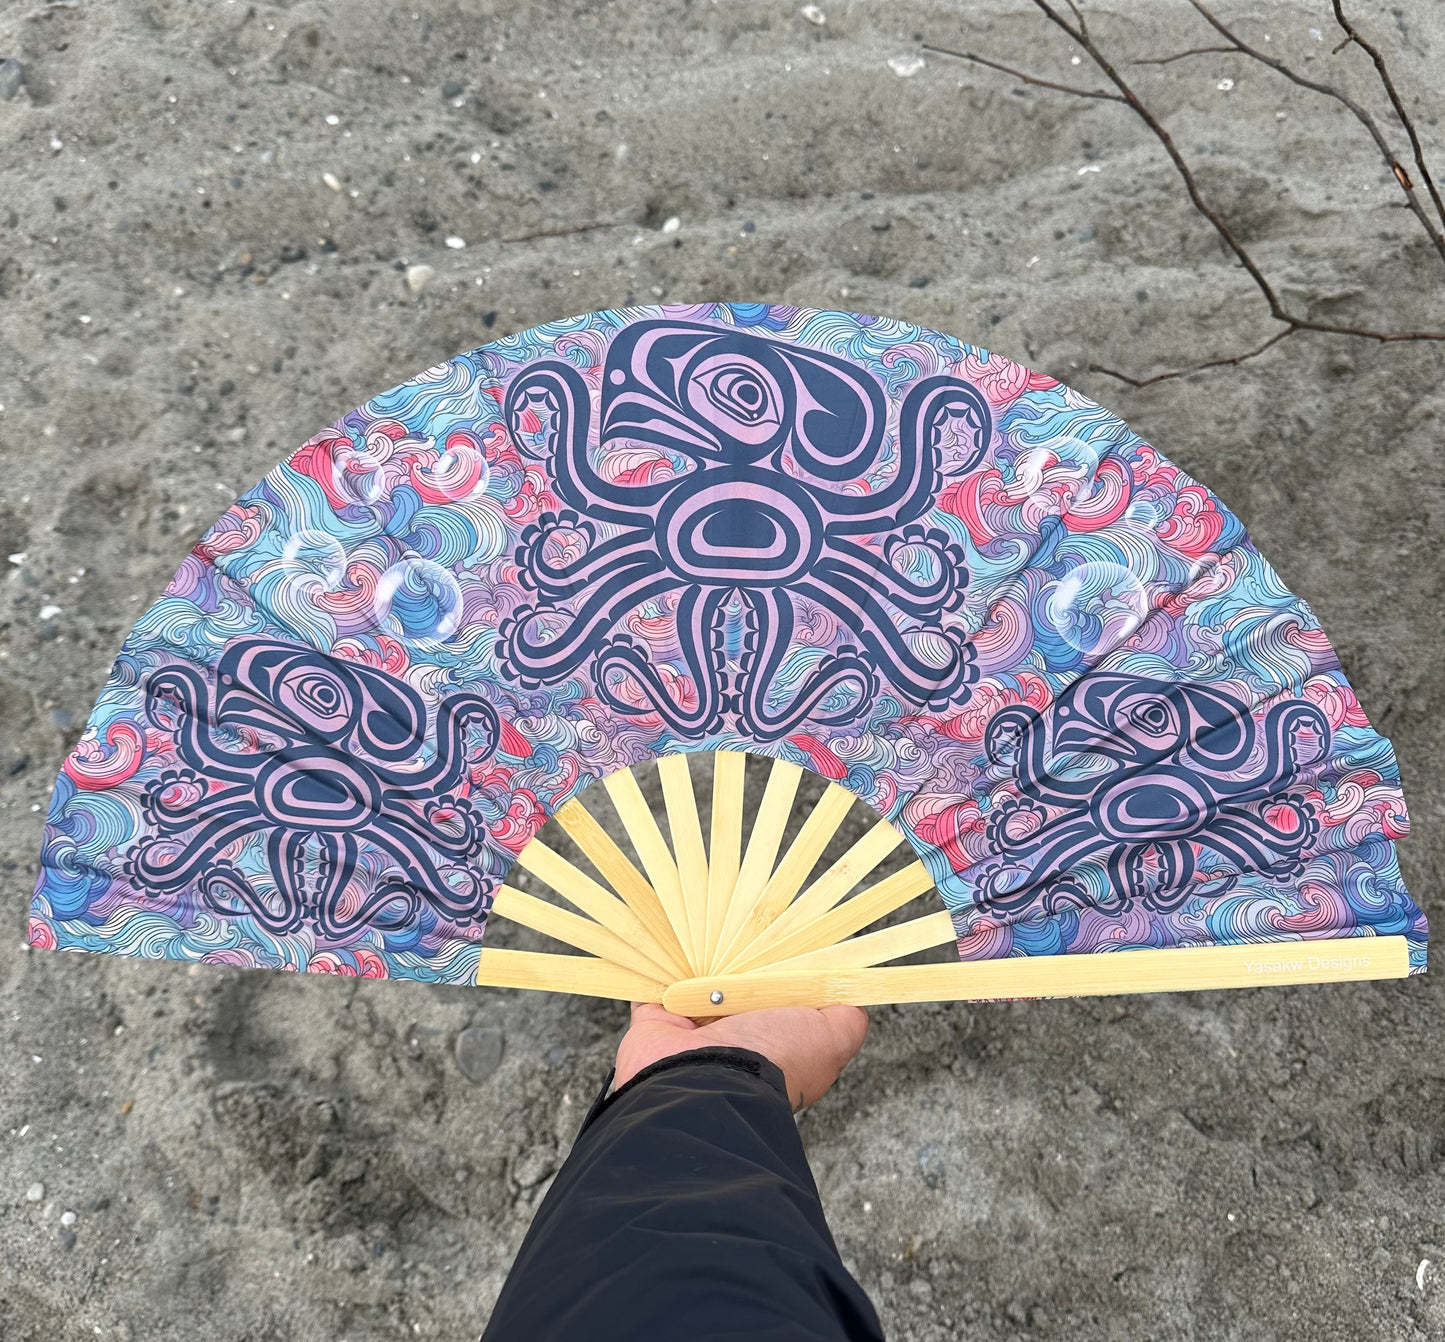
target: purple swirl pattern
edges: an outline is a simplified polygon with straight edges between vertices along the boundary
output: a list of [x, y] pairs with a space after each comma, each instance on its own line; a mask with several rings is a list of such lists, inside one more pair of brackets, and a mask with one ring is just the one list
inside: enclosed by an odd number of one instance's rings
[[447, 983], [472, 979], [493, 889], [548, 814], [608, 772], [677, 750], [743, 749], [788, 759], [840, 782], [899, 826], [931, 870], [968, 958], [1401, 933], [1423, 970], [1426, 922], [1401, 881], [1394, 844], [1408, 829], [1393, 751], [1369, 724], [1310, 608], [1286, 589], [1224, 505], [1098, 404], [997, 354], [900, 321], [754, 303], [597, 312], [513, 335], [440, 364], [350, 413], [300, 447], [218, 519], [132, 631], [54, 790], [29, 928], [33, 945]]
[[1118, 909], [1134, 904], [1167, 913], [1185, 898], [1196, 875], [1195, 846], [1202, 844], [1247, 870], [1270, 876], [1290, 876], [1302, 869], [1301, 855], [1320, 831], [1315, 806], [1305, 794], [1287, 791], [1308, 765], [1328, 755], [1331, 729], [1323, 713], [1310, 702], [1293, 698], [1271, 706], [1257, 730], [1248, 705], [1215, 687], [1172, 684], [1137, 676], [1097, 673], [1075, 682], [1044, 712], [1008, 707], [991, 718], [984, 741], [992, 762], [1014, 761], [1015, 792], [991, 810], [987, 839], [999, 862], [981, 864], [978, 880], [990, 906], [999, 910], [1092, 902], [1073, 873], [1085, 859], [1105, 854], [1109, 901]]
[[[468, 738], [478, 732], [482, 757], [495, 750], [499, 725], [493, 707], [478, 696], [459, 696], [443, 701], [430, 734], [425, 703], [408, 685], [382, 672], [267, 638], [240, 638], [229, 643], [216, 669], [214, 695], [206, 677], [183, 665], [157, 671], [146, 682], [146, 715], [153, 726], [172, 735], [183, 768], [163, 771], [146, 789], [146, 835], [127, 856], [124, 872], [138, 888], [161, 893], [194, 889], [206, 907], [225, 918], [248, 918], [278, 938], [309, 926], [324, 936], [342, 940], [359, 928], [405, 926], [425, 907], [462, 923], [484, 913], [488, 885], [471, 862], [486, 841], [486, 829], [469, 801], [454, 794], [469, 761]], [[239, 839], [264, 831], [268, 886], [256, 882], [224, 855]], [[352, 879], [363, 844], [391, 858], [392, 873], [361, 893]], [[437, 748], [428, 762], [417, 760], [431, 740]]]
[[[925, 379], [911, 389], [900, 411], [892, 476], [882, 488], [862, 493], [848, 487], [878, 465], [884, 451], [885, 397], [877, 380], [840, 359], [749, 334], [662, 319], [634, 323], [612, 340], [604, 363], [599, 424], [592, 425], [588, 384], [569, 364], [542, 360], [509, 384], [505, 418], [514, 438], [549, 453], [556, 491], [569, 508], [527, 529], [516, 557], [522, 583], [541, 600], [520, 609], [502, 628], [499, 656], [503, 672], [528, 687], [559, 683], [586, 665], [603, 702], [625, 714], [645, 702], [682, 739], [706, 736], [726, 726], [759, 743], [778, 740], [810, 717], [827, 726], [855, 719], [877, 693], [876, 666], [910, 704], [944, 706], [964, 693], [972, 671], [967, 643], [940, 620], [961, 601], [968, 572], [947, 532], [909, 525], [933, 507], [946, 443], [967, 445], [946, 454], [953, 474], [965, 471], [982, 456], [992, 433], [985, 398], [968, 383], [948, 377]], [[766, 697], [794, 641], [800, 601], [827, 610], [863, 645], [841, 644], [813, 667], [785, 704], [775, 709]], [[680, 647], [694, 696], [684, 705], [625, 627], [628, 614], [674, 593]], [[745, 633], [734, 665], [726, 657], [727, 600], [741, 600]], [[932, 639], [906, 639], [895, 624], [894, 611], [906, 612]], [[625, 470], [609, 472], [594, 465], [641, 454]], [[881, 550], [861, 540], [891, 531]], [[597, 525], [610, 523], [615, 534], [601, 540]]]

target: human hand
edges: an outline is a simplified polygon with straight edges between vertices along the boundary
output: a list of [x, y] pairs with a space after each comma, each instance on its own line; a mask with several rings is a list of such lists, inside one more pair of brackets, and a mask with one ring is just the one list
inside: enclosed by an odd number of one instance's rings
[[702, 1024], [669, 1012], [658, 1003], [633, 1003], [630, 1026], [618, 1047], [615, 1083], [619, 1088], [644, 1068], [664, 1058], [708, 1047], [733, 1047], [759, 1053], [777, 1065], [784, 1074], [789, 1099], [795, 1112], [821, 1099], [865, 1041], [869, 1023], [867, 1012], [858, 1007], [838, 1005], [821, 1008], [783, 1008], [746, 1012]]

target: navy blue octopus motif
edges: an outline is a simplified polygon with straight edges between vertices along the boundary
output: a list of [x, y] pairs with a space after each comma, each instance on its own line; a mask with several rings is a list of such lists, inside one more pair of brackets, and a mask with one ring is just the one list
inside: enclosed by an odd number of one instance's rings
[[[250, 918], [278, 937], [309, 927], [329, 939], [341, 940], [368, 926], [388, 930], [411, 926], [425, 905], [449, 921], [465, 923], [484, 914], [491, 885], [470, 862], [487, 842], [484, 822], [467, 799], [453, 795], [471, 763], [493, 754], [500, 733], [496, 712], [485, 700], [465, 693], [442, 700], [430, 734], [425, 702], [409, 685], [385, 673], [287, 642], [249, 637], [230, 641], [217, 666], [214, 694], [204, 676], [186, 665], [161, 668], [147, 678], [146, 709], [152, 725], [171, 734], [184, 768], [165, 771], [148, 787], [145, 818], [150, 835], [129, 856], [126, 873], [142, 889], [168, 893], [194, 887], [213, 913]], [[271, 884], [255, 881], [222, 854], [236, 840], [264, 831]], [[368, 891], [347, 893], [363, 844], [382, 855], [384, 875]]]
[[[921, 380], [904, 397], [887, 482], [869, 493], [857, 484], [885, 458], [887, 403], [877, 378], [840, 358], [758, 336], [679, 320], [636, 322], [616, 336], [606, 355], [595, 434], [587, 384], [573, 367], [557, 360], [534, 364], [511, 381], [504, 412], [518, 446], [527, 451], [523, 422], [543, 425], [556, 492], [568, 508], [528, 529], [516, 554], [522, 581], [539, 599], [503, 625], [498, 650], [503, 669], [527, 688], [556, 683], [586, 667], [600, 697], [621, 714], [657, 713], [679, 737], [699, 739], [727, 724], [753, 740], [778, 740], [811, 715], [820, 725], [851, 721], [871, 703], [882, 679], [901, 698], [919, 707], [963, 701], [975, 676], [972, 648], [941, 619], [962, 603], [967, 574], [962, 553], [945, 532], [916, 525], [936, 500], [942, 470], [960, 474], [979, 462], [990, 444], [992, 419], [986, 399], [969, 383], [942, 375]], [[631, 611], [675, 592], [678, 643], [696, 701], [680, 702], [648, 655], [621, 627]], [[800, 599], [830, 611], [848, 632], [778, 704], [778, 681], [798, 624]], [[670, 463], [658, 473], [607, 472], [604, 464], [640, 446]], [[725, 625], [740, 601], [743, 629], [729, 663]]]
[[1303, 772], [1329, 756], [1330, 724], [1317, 706], [1302, 699], [1275, 702], [1257, 724], [1249, 704], [1213, 686], [1170, 683], [1122, 673], [1092, 673], [1073, 683], [1046, 711], [1009, 707], [991, 718], [984, 742], [990, 761], [1013, 768], [1017, 793], [993, 808], [987, 832], [991, 850], [1004, 859], [981, 875], [977, 898], [995, 910], [1013, 910], [1038, 902], [1047, 913], [1069, 905], [1101, 905], [1076, 868], [1101, 858], [1110, 888], [1103, 907], [1121, 910], [1136, 902], [1164, 913], [1180, 906], [1197, 874], [1196, 845], [1213, 851], [1240, 870], [1281, 877], [1297, 872], [1320, 823], [1303, 793], [1289, 791]]

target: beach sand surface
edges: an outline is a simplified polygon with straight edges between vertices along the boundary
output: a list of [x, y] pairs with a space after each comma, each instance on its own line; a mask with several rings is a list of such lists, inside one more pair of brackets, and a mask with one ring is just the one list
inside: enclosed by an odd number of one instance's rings
[[[626, 1009], [583, 999], [247, 972], [25, 951], [21, 941], [49, 788], [129, 629], [207, 525], [284, 454], [354, 405], [460, 350], [550, 319], [617, 305], [733, 298], [839, 308], [909, 319], [1002, 352], [1078, 386], [1224, 497], [1287, 582], [1317, 610], [1373, 722], [1396, 743], [1415, 828], [1399, 852], [1410, 889], [1437, 916], [1445, 864], [1445, 350], [1300, 334], [1248, 363], [1136, 389], [1090, 365], [1144, 375], [1243, 352], [1276, 330], [1258, 293], [1195, 212], [1157, 142], [1117, 103], [1077, 100], [932, 54], [908, 74], [921, 39], [969, 48], [1091, 88], [1102, 79], [1025, 0], [959, 5], [822, 0], [822, 23], [788, 3], [649, 3], [15, 0], [0, 11], [0, 54], [22, 62], [26, 83], [0, 106], [0, 1327], [5, 1342], [465, 1338], [479, 1333], [526, 1227], [607, 1069]], [[1445, 1338], [1445, 975], [1402, 982], [1106, 1000], [877, 1008], [863, 1055], [800, 1124], [843, 1255], [877, 1303], [890, 1337], [1273, 1342]], [[1153, 67], [1127, 62], [1218, 42], [1183, 0], [1140, 0], [1096, 12], [1091, 27], [1141, 87], [1290, 308], [1324, 321], [1402, 329], [1445, 325], [1445, 271], [1363, 131], [1348, 115], [1239, 56], [1207, 54]], [[1445, 173], [1445, 9], [1356, 5]], [[1340, 52], [1326, 2], [1227, 9], [1260, 45], [1385, 107], [1361, 52]]]

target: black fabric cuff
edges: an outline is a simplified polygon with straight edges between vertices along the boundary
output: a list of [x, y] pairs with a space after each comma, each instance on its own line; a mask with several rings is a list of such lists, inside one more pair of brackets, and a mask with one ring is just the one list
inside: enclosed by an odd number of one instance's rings
[[876, 1313], [842, 1264], [826, 1222], [778, 1067], [746, 1048], [704, 1048], [674, 1054], [653, 1064], [593, 1106], [566, 1161], [543, 1199], [492, 1314], [484, 1342], [861, 1342], [882, 1342]]
[[615, 1091], [610, 1091], [616, 1068], [610, 1071], [578, 1131], [578, 1139], [618, 1101], [655, 1076], [684, 1067], [709, 1066], [722, 1066], [756, 1077], [773, 1087], [791, 1111], [792, 1107], [787, 1091], [785, 1076], [779, 1067], [761, 1054], [737, 1047], [711, 1046], [677, 1053], [661, 1059], [642, 1069]]

